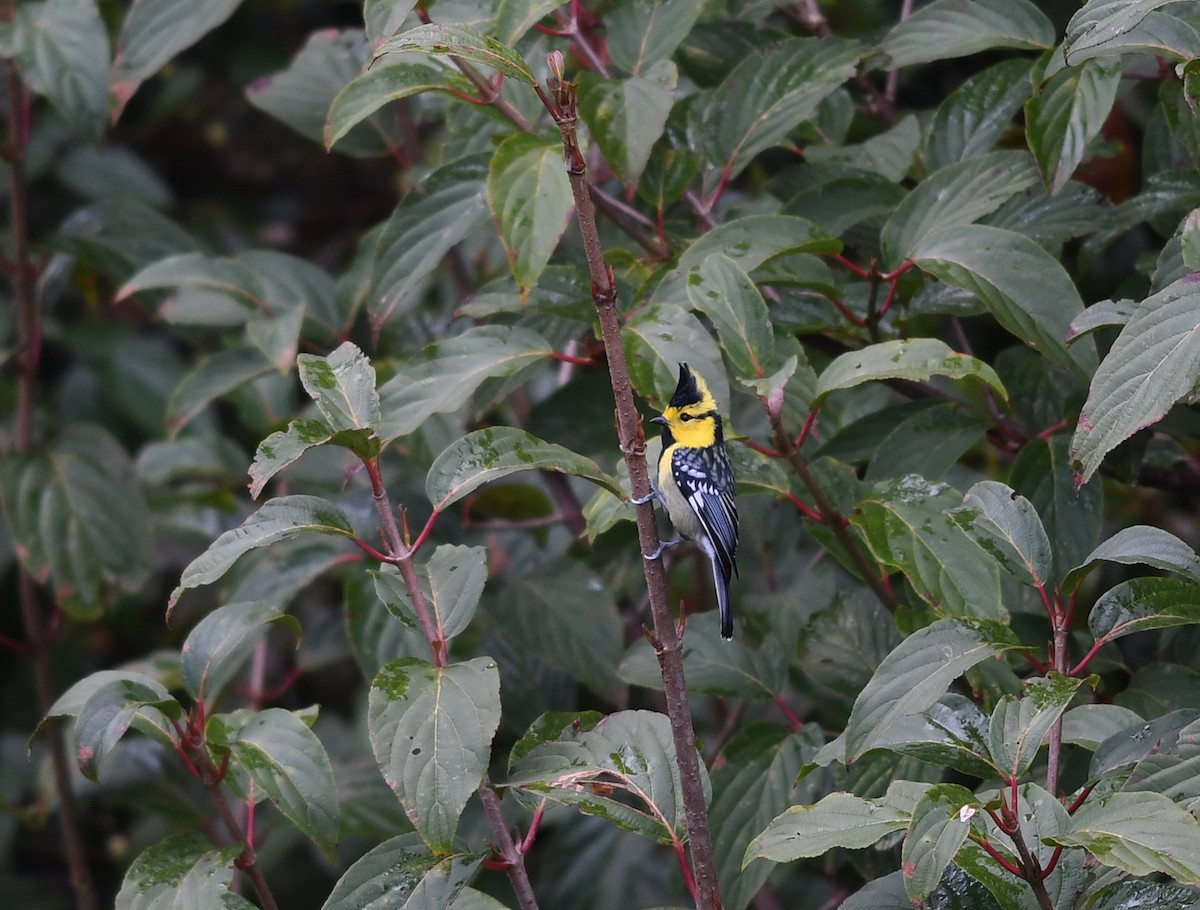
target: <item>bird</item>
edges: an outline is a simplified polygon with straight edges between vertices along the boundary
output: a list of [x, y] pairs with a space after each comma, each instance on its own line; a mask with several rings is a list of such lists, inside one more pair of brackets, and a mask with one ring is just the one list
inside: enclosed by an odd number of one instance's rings
[[721, 637], [729, 641], [733, 636], [733, 620], [730, 599], [730, 579], [737, 575], [736, 556], [739, 522], [735, 498], [737, 481], [724, 443], [722, 419], [705, 379], [680, 362], [678, 384], [665, 410], [649, 422], [662, 426], [662, 451], [658, 460], [657, 483], [647, 496], [631, 500], [637, 505], [658, 498], [680, 538], [661, 543], [656, 553], [643, 555], [647, 560], [659, 558], [666, 549], [688, 539], [694, 541], [707, 556], [711, 564], [720, 617]]

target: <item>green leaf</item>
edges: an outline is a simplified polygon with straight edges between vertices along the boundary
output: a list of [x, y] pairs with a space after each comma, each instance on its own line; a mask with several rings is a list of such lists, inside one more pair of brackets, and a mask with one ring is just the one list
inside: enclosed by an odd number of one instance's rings
[[647, 69], [644, 75], [636, 75], [620, 80], [609, 80], [589, 72], [582, 72], [578, 97], [579, 114], [615, 175], [627, 189], [636, 188], [649, 160], [652, 148], [662, 135], [673, 104], [673, 95], [678, 77], [675, 65], [669, 61], [660, 61]]
[[943, 479], [959, 462], [966, 452], [977, 446], [990, 428], [989, 422], [981, 416], [964, 415], [958, 403], [944, 402], [938, 405], [929, 400], [909, 414], [902, 411], [891, 415], [901, 419], [887, 434], [873, 438], [874, 446], [864, 480], [875, 482], [917, 473], [932, 481]]
[[958, 784], [938, 784], [926, 791], [914, 809], [901, 854], [905, 888], [910, 899], [915, 902], [923, 901], [941, 882], [943, 875], [971, 831], [970, 819], [979, 805], [971, 791]]
[[[336, 147], [350, 154], [375, 154], [374, 149], [383, 144], [377, 134], [389, 135], [388, 116], [376, 115], [389, 103], [427, 91], [450, 92], [454, 89], [468, 94], [474, 90], [473, 86], [451, 70], [408, 59], [388, 60], [384, 59], [361, 74], [356, 72], [340, 80], [335, 87], [336, 94], [321, 112], [322, 118], [317, 137], [329, 151]], [[292, 78], [282, 85], [284, 73], [280, 75], [272, 89], [277, 93], [292, 89]], [[298, 98], [297, 103], [307, 104], [307, 98]], [[305, 134], [312, 128], [306, 125]]]
[[1137, 578], [1120, 583], [1099, 598], [1089, 614], [1088, 623], [1092, 635], [1097, 639], [1111, 640], [1136, 632], [1188, 624], [1200, 623], [1200, 591], [1195, 582], [1164, 578]]
[[[142, 716], [146, 721], [138, 727], [145, 729], [146, 724], [161, 731], [168, 728], [167, 718], [180, 719], [183, 709], [162, 685], [139, 674], [124, 673], [107, 679], [103, 683], [91, 689], [90, 694], [79, 709], [74, 729], [75, 759], [82, 773], [95, 782], [106, 759], [131, 726]], [[47, 715], [52, 716], [64, 712], [57, 704]]]
[[108, 583], [133, 591], [143, 584], [152, 561], [149, 515], [127, 454], [113, 438], [98, 427], [80, 424], [68, 426], [45, 454], [10, 455], [0, 460], [0, 487], [8, 529], [23, 564], [35, 576], [52, 580], [55, 597], [71, 611], [93, 615], [99, 608], [100, 585]]
[[133, 862], [126, 873], [115, 901], [115, 910], [181, 910], [185, 908], [212, 908], [225, 907], [233, 872], [233, 861], [241, 851], [241, 845], [231, 845], [218, 850], [198, 832], [170, 837], [144, 850]]
[[1165, 750], [1169, 752], [1177, 750], [1181, 732], [1195, 723], [1200, 713], [1193, 706], [1187, 708], [1172, 710], [1147, 722], [1135, 715], [1132, 723], [1107, 737], [1095, 750], [1088, 769], [1088, 778], [1093, 781], [1116, 777], [1124, 777], [1148, 757]]
[[529, 85], [537, 85], [536, 77], [519, 54], [495, 39], [461, 25], [441, 25], [428, 23], [395, 36], [385, 41], [376, 51], [376, 59], [394, 53], [418, 52], [437, 55], [449, 55], [470, 63], [482, 65]]
[[561, 144], [546, 141], [532, 134], [516, 133], [502, 142], [492, 157], [487, 180], [488, 204], [497, 223], [522, 297], [535, 285], [565, 231], [573, 205], [573, 196], [564, 164]]
[[1068, 353], [1065, 343], [1071, 322], [1084, 308], [1077, 289], [1062, 265], [1034, 241], [1011, 231], [980, 225], [964, 225], [928, 234], [908, 255], [918, 267], [949, 284], [974, 293], [1002, 326], [1055, 363], [1087, 379], [1096, 363], [1095, 348], [1085, 341], [1074, 344]]
[[581, 477], [618, 495], [625, 495], [618, 481], [601, 470], [596, 463], [561, 446], [543, 441], [520, 429], [508, 427], [494, 427], [473, 432], [452, 444], [436, 458], [426, 477], [426, 493], [436, 510], [441, 511], [484, 484], [521, 472], [530, 470], [551, 471]]
[[[246, 98], [254, 106], [286, 124], [300, 134], [315, 142], [324, 141], [327, 117], [331, 105], [347, 85], [361, 73], [370, 56], [366, 35], [359, 29], [331, 30], [313, 32], [286, 70], [257, 79], [246, 88]], [[388, 154], [389, 148], [399, 145], [396, 126], [383, 118], [372, 118], [371, 122], [341, 144], [340, 150], [349, 154], [367, 156]], [[375, 111], [373, 107], [347, 125], [342, 134]]]
[[381, 448], [381, 442], [372, 429], [350, 430], [334, 433], [322, 419], [294, 419], [285, 431], [274, 432], [260, 443], [249, 471], [250, 479], [249, 489], [252, 498], [257, 498], [268, 481], [277, 473], [296, 461], [308, 450], [321, 445], [330, 444], [342, 446], [361, 458], [369, 458], [378, 454]]
[[864, 52], [863, 46], [843, 38], [794, 38], [763, 48], [760, 52], [749, 55], [716, 90], [703, 115], [701, 142], [714, 163], [723, 164], [729, 177], [736, 177], [759, 152], [785, 141], [796, 127], [815, 116], [820, 102], [853, 76], [857, 62]]
[[1196, 904], [1196, 894], [1194, 887], [1162, 882], [1122, 878], [1106, 883], [1095, 891], [1095, 900], [1089, 903], [1090, 910], [1130, 910], [1137, 907], [1154, 907], [1160, 910], [1193, 910]]
[[911, 814], [892, 804], [887, 798], [867, 799], [847, 793], [831, 793], [813, 805], [792, 807], [771, 821], [767, 828], [750, 843], [743, 859], [743, 868], [755, 858], [763, 858], [778, 863], [822, 855], [835, 848], [859, 849], [871, 846], [888, 834], [905, 829], [910, 824]]
[[845, 733], [847, 758], [852, 761], [870, 750], [892, 722], [901, 717], [926, 711], [945, 693], [951, 683], [967, 670], [984, 660], [1016, 646], [1016, 640], [1006, 627], [994, 622], [942, 619], [916, 632], [906, 639], [884, 659], [856, 700]]
[[970, 3], [959, 0], [935, 0], [895, 26], [883, 39], [880, 49], [890, 57], [890, 66], [895, 68], [970, 55], [995, 48], [1048, 49], [1054, 45], [1054, 27], [1044, 13], [1028, 0], [976, 0]]
[[[295, 312], [311, 317], [333, 331], [339, 330], [341, 318], [334, 309], [334, 282], [323, 269], [296, 257], [269, 250], [247, 250], [234, 257], [210, 257], [193, 252], [160, 258], [143, 267], [118, 290], [118, 300], [148, 290], [171, 290], [159, 308], [159, 315], [172, 324], [225, 327], [248, 325], [251, 342], [262, 347], [269, 358], [278, 361], [281, 369], [289, 369], [294, 356], [300, 326]], [[280, 326], [267, 332], [261, 322], [274, 319]], [[269, 346], [263, 343], [272, 338], [279, 339]]]
[[372, 749], [387, 783], [396, 794], [415, 828], [433, 852], [449, 852], [465, 805], [479, 785], [488, 766], [491, 742], [500, 720], [499, 675], [495, 662], [486, 657], [480, 657], [440, 668], [414, 658], [400, 658], [385, 665], [375, 677], [369, 694], [368, 725]]
[[[622, 711], [606, 716], [601, 724], [561, 723], [563, 716], [543, 718], [515, 748], [506, 787], [520, 789], [562, 804], [577, 806], [584, 814], [601, 816], [618, 827], [667, 844], [685, 836], [686, 825], [679, 772], [671, 729], [667, 716], [652, 711]], [[702, 786], [708, 791], [708, 777], [701, 764]]]
[[381, 422], [379, 395], [375, 388], [375, 372], [369, 360], [353, 342], [345, 342], [326, 357], [302, 354], [297, 359], [301, 382], [334, 432], [353, 430], [374, 430]]
[[242, 0], [207, 0], [203, 3], [196, 3], [192, 0], [135, 0], [125, 17], [118, 40], [113, 68], [113, 120], [117, 118], [143, 81], [158, 71], [171, 59], [229, 18]]
[[[805, 149], [805, 160], [816, 165], [840, 165], [852, 167], [867, 173], [873, 173], [894, 184], [904, 180], [912, 167], [921, 146], [921, 127], [917, 117], [911, 113], [899, 118], [891, 128], [873, 136], [858, 144], [828, 146], [816, 145]], [[892, 194], [886, 189], [880, 202]], [[889, 211], [893, 206], [885, 206]]]
[[994, 556], [1006, 571], [1026, 585], [1052, 587], [1052, 553], [1050, 543], [1037, 512], [1030, 501], [1001, 482], [984, 481], [973, 485], [964, 498], [963, 505], [955, 511], [956, 517], [977, 543]]
[[1107, 38], [1098, 44], [1085, 40], [1075, 44], [1067, 43], [1064, 47], [1067, 62], [1074, 66], [1092, 58], [1141, 54], [1169, 57], [1184, 61], [1191, 61], [1200, 56], [1200, 37], [1193, 26], [1184, 19], [1170, 13], [1152, 10], [1133, 27], [1118, 33], [1110, 32]]
[[208, 614], [190, 632], [183, 646], [181, 668], [185, 687], [194, 699], [210, 704], [216, 700], [273, 625], [284, 625], [298, 637], [301, 631], [299, 622], [273, 605], [261, 602], [244, 602], [223, 606]]
[[498, 41], [503, 45], [511, 47], [532, 28], [535, 23], [562, 5], [558, 0], [500, 0], [496, 13], [496, 23], [493, 31]]
[[5, 58], [12, 59], [25, 83], [31, 91], [47, 98], [68, 124], [94, 139], [100, 139], [107, 121], [109, 82], [109, 35], [94, 0], [47, 0], [41, 3], [23, 3], [15, 5], [10, 20], [0, 25], [0, 48]]
[[1135, 712], [1117, 705], [1095, 704], [1079, 706], [1066, 711], [1063, 716], [1063, 743], [1082, 746], [1090, 751], [1095, 751], [1099, 745], [1111, 736], [1134, 726], [1144, 724], [1144, 720]]
[[484, 325], [472, 328], [458, 335], [430, 346], [426, 352], [426, 359], [404, 368], [380, 388], [382, 416], [379, 426], [379, 436], [388, 441], [415, 432], [432, 414], [460, 409], [486, 379], [509, 376], [553, 353], [553, 348], [540, 334], [519, 326]]
[[1129, 792], [1143, 791], [1160, 793], [1176, 802], [1185, 801], [1191, 808], [1200, 794], [1200, 721], [1194, 720], [1185, 726], [1162, 736], [1157, 743], [1157, 748], [1152, 749], [1139, 760], [1130, 772], [1123, 789]]
[[1005, 696], [997, 704], [992, 714], [989, 729], [991, 758], [1006, 776], [1019, 777], [1029, 769], [1046, 737], [1075, 695], [1084, 680], [1052, 673], [1045, 677], [1026, 681], [1026, 688], [1021, 697]]
[[196, 251], [196, 241], [175, 222], [141, 202], [121, 198], [100, 200], [76, 211], [60, 225], [57, 236], [51, 238], [56, 248], [66, 251], [120, 284], [137, 271], [153, 262], [177, 254]]
[[949, 165], [980, 156], [992, 150], [1030, 94], [1030, 62], [1020, 59], [1008, 59], [973, 76], [945, 98], [939, 106], [931, 123], [925, 145], [926, 166], [934, 174]]
[[1100, 535], [1103, 500], [1103, 491], [1099, 477], [1076, 489], [1070, 463], [1068, 438], [1064, 435], [1056, 435], [1048, 439], [1032, 439], [1020, 452], [1013, 464], [1010, 481], [1014, 489], [1028, 498], [1040, 516], [1052, 545], [1053, 559], [1053, 579], [1056, 583], [1062, 580], [1070, 569], [1082, 562], [1095, 546]]
[[745, 907], [766, 881], [773, 867], [766, 861], [753, 862], [743, 871], [740, 861], [751, 839], [793, 802], [798, 771], [815, 753], [824, 738], [816, 725], [807, 725], [790, 734], [786, 728], [761, 722], [744, 724], [722, 750], [712, 775], [714, 798], [709, 810], [714, 852], [718, 859], [718, 877], [724, 906], [731, 908]]
[[1079, 66], [1060, 70], [1039, 86], [1025, 106], [1027, 141], [1036, 159], [1044, 181], [1051, 193], [1058, 193], [1071, 177], [1086, 155], [1089, 145], [1099, 134], [1113, 105], [1121, 75], [1120, 62], [1090, 61]]
[[1101, 49], [1104, 45], [1117, 41], [1124, 35], [1135, 29], [1151, 12], [1167, 4], [1171, 0], [1090, 0], [1073, 15], [1067, 26], [1063, 47], [1065, 58], [1071, 61], [1074, 55]]
[[1161, 794], [1140, 792], [1134, 793], [1118, 792], [1099, 798], [1091, 798], [1074, 814], [1069, 830], [1048, 840], [1052, 844], [1086, 849], [1102, 864], [1120, 869], [1136, 877], [1162, 873], [1186, 884], [1193, 884], [1200, 879], [1200, 823], [1185, 810]]
[[365, 0], [363, 7], [363, 17], [367, 35], [373, 44], [392, 36], [403, 24], [416, 5], [416, 0]]
[[880, 240], [885, 259], [893, 269], [907, 258], [915, 258], [914, 253], [931, 236], [958, 226], [968, 225], [995, 211], [1009, 199], [1038, 182], [1035, 163], [1027, 153], [1018, 151], [997, 151], [951, 164], [923, 180], [896, 208], [881, 231]]
[[622, 326], [622, 338], [628, 359], [631, 379], [636, 391], [664, 407], [669, 400], [678, 381], [678, 364], [684, 362], [705, 378], [720, 408], [724, 408], [729, 400], [729, 391], [719, 348], [711, 335], [698, 318], [681, 306], [670, 304], [654, 304], [641, 310]]
[[223, 533], [183, 570], [179, 586], [170, 594], [167, 617], [185, 590], [214, 582], [222, 577], [242, 555], [252, 550], [309, 533], [330, 534], [354, 538], [355, 534], [347, 516], [335, 505], [317, 496], [295, 495], [270, 499], [240, 526]]
[[1068, 337], [1068, 343], [1079, 337], [1107, 328], [1119, 328], [1127, 325], [1137, 308], [1139, 302], [1126, 299], [1119, 300], [1104, 300], [1091, 305], [1072, 321]]
[[958, 495], [947, 484], [932, 484], [918, 475], [908, 475], [879, 488], [873, 495], [859, 503], [850, 521], [861, 533], [873, 556], [885, 566], [903, 572], [918, 594], [942, 615], [1004, 619], [1006, 614], [1001, 604], [998, 566], [995, 560], [964, 532], [948, 512], [960, 502]]
[[[217, 293], [234, 300], [247, 318], [253, 310], [256, 300], [250, 289], [254, 282], [254, 275], [238, 259], [223, 257], [212, 258], [198, 252], [186, 252], [152, 261], [117, 290], [115, 299], [122, 300], [140, 292], [168, 288], [184, 289], [196, 288]], [[163, 315], [168, 315], [169, 302], [162, 309]]]
[[171, 395], [167, 412], [167, 427], [172, 434], [177, 433], [199, 415], [215, 400], [272, 371], [273, 366], [257, 348], [242, 347], [218, 352], [208, 357], [184, 377]]
[[434, 856], [415, 833], [409, 832], [392, 838], [373, 848], [354, 862], [338, 881], [321, 910], [388, 910], [393, 907], [408, 910], [433, 910], [450, 906], [476, 871], [484, 855], [447, 851]]
[[774, 360], [774, 336], [765, 301], [752, 280], [731, 258], [718, 254], [707, 258], [688, 273], [688, 295], [694, 307], [704, 313], [715, 326], [723, 349], [736, 369], [746, 377], [762, 377]]
[[1071, 594], [1077, 591], [1082, 580], [1102, 561], [1128, 565], [1144, 565], [1174, 573], [1196, 583], [1200, 583], [1200, 557], [1184, 542], [1170, 532], [1153, 526], [1136, 525], [1120, 531], [1099, 545], [1077, 566], [1065, 576], [1062, 587], [1064, 593]]
[[337, 844], [339, 829], [339, 817], [337, 789], [332, 766], [321, 742], [305, 722], [292, 712], [278, 708], [267, 708], [253, 713], [244, 724], [230, 728], [223, 722], [227, 716], [217, 715], [209, 720], [206, 731], [210, 742], [231, 752], [235, 761], [247, 771], [254, 786], [260, 789], [290, 822], [314, 842], [327, 856], [331, 856]]
[[888, 379], [904, 379], [923, 382], [936, 375], [957, 379], [973, 377], [987, 384], [1007, 400], [1008, 394], [998, 376], [988, 364], [971, 356], [955, 352], [942, 341], [932, 338], [917, 338], [909, 340], [894, 340], [871, 345], [839, 356], [821, 373], [817, 383], [813, 405], [819, 405], [832, 391], [851, 388], [866, 382]]
[[[694, 267], [702, 264], [716, 253], [732, 259], [743, 271], [750, 273], [769, 260], [784, 253], [839, 253], [843, 247], [841, 241], [827, 233], [822, 226], [809, 219], [795, 216], [770, 214], [766, 215], [752, 215], [725, 222], [702, 235], [689, 245], [680, 257], [676, 272], [684, 281]], [[668, 298], [674, 288], [665, 282], [655, 293], [656, 298]], [[681, 282], [680, 293], [686, 294], [686, 286]]]
[[625, 71], [636, 75], [646, 71], [657, 62], [668, 60], [678, 46], [691, 31], [703, 7], [701, 0], [631, 0], [615, 7], [605, 18], [607, 36], [606, 47], [613, 63]]
[[947, 693], [927, 711], [902, 718], [894, 723], [879, 743], [879, 747], [940, 766], [952, 768], [969, 775], [986, 779], [1001, 773], [988, 758], [988, 729], [991, 719], [974, 702], [954, 693]]
[[504, 637], [520, 650], [537, 655], [540, 660], [599, 692], [616, 693], [621, 687], [615, 669], [621, 658], [624, 633], [624, 625], [613, 597], [600, 578], [579, 563], [569, 559], [560, 559], [537, 567], [535, 572], [514, 578], [504, 587], [497, 615]]
[[1079, 464], [1079, 477], [1085, 482], [1098, 469], [1105, 455], [1140, 429], [1157, 423], [1175, 403], [1191, 392], [1200, 376], [1200, 279], [1190, 274], [1141, 302], [1096, 371], [1072, 441], [1072, 456]]
[[369, 276], [364, 295], [373, 324], [377, 329], [393, 315], [401, 315], [416, 305], [429, 275], [440, 266], [445, 255], [476, 228], [487, 216], [485, 193], [485, 157], [473, 156], [448, 163], [424, 179], [424, 192], [412, 191], [401, 203], [381, 231], [366, 236], [360, 253]]
[[[447, 641], [461, 633], [471, 621], [487, 580], [486, 550], [482, 547], [472, 547], [444, 544], [438, 547], [429, 561], [416, 567], [440, 640]], [[394, 567], [385, 566], [376, 579], [376, 592], [391, 612], [415, 629], [417, 620], [407, 587]]]

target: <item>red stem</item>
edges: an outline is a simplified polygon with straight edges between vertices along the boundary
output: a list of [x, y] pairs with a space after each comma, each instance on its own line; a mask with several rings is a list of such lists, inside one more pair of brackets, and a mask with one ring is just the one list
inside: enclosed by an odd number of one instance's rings
[[860, 278], [866, 280], [870, 278], [870, 273], [855, 264], [840, 254], [835, 254], [832, 258], [839, 264]]
[[1085, 787], [1078, 797], [1073, 801], [1071, 805], [1067, 807], [1068, 814], [1074, 814], [1082, 805], [1086, 800], [1096, 785], [1097, 784], [1093, 783]]
[[576, 365], [584, 366], [588, 366], [596, 364], [595, 358], [570, 355], [558, 352], [551, 352], [551, 357], [556, 360]]
[[782, 457], [783, 454], [777, 450], [761, 445], [750, 439], [747, 438], [740, 441], [745, 445], [753, 450], [769, 457], [775, 458]]
[[775, 694], [774, 699], [777, 707], [784, 713], [788, 720], [792, 733], [797, 731], [803, 726], [802, 722], [788, 706], [781, 695]]
[[884, 316], [889, 310], [895, 299], [898, 287], [898, 280], [894, 280], [890, 282], [889, 291], [878, 313], [879, 318]]
[[1024, 879], [1025, 876], [1021, 869], [1015, 865], [996, 849], [986, 838], [981, 837], [975, 841], [997, 862], [1007, 871], [1018, 878]]
[[1040, 878], [1044, 881], [1054, 870], [1061, 856], [1063, 850], [1063, 846], [1056, 846], [1047, 867], [1042, 872]]
[[896, 282], [901, 276], [914, 267], [914, 262], [906, 260], [895, 270], [888, 273], [884, 273], [879, 276], [882, 281], [889, 282]]
[[676, 853], [677, 859], [690, 895], [694, 904], [699, 904], [697, 893], [696, 884], [687, 855], [680, 839], [672, 832], [673, 846]]
[[831, 298], [834, 305], [845, 318], [855, 325], [861, 327], [866, 325], [866, 319], [858, 316], [848, 309], [838, 297]]
[[415, 541], [410, 545], [409, 552], [410, 556], [416, 553], [420, 548], [428, 537], [432, 529], [441, 513], [436, 508], [431, 514], [425, 525]]
[[790, 502], [806, 517], [818, 523], [824, 523], [825, 519], [823, 515], [809, 507], [793, 494], [789, 493], [788, 496]]
[[1108, 643], [1109, 639], [1107, 636], [1103, 636], [1096, 641], [1092, 647], [1076, 665], [1070, 670], [1068, 675], [1073, 676], [1077, 676], [1082, 673], [1087, 666], [1103, 646]]
[[810, 410], [800, 433], [793, 444], [794, 448], [799, 449], [802, 447], [812, 429], [820, 409], [819, 405]]

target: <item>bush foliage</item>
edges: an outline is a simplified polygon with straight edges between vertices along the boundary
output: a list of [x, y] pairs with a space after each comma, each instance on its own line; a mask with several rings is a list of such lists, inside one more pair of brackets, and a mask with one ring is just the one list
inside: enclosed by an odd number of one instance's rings
[[[5, 585], [0, 762], [0, 881], [6, 907], [406, 908], [845, 907], [849, 910], [1191, 907], [1200, 899], [1200, 559], [1193, 550], [1200, 334], [1200, 6], [1191, 2], [972, 0], [895, 4], [760, 0], [369, 0], [359, 5], [275, 0], [0, 1], [6, 217], [0, 560]], [[681, 361], [706, 377], [725, 416], [742, 524], [734, 642], [719, 640], [707, 561], [690, 546], [646, 562], [660, 538], [647, 477], [659, 450], [640, 422], [666, 405]]]

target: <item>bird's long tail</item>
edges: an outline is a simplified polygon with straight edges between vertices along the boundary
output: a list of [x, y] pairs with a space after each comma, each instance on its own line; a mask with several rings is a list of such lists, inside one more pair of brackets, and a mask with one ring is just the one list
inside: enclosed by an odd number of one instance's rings
[[720, 633], [723, 640], [731, 640], [733, 636], [733, 617], [730, 599], [730, 581], [725, 576], [718, 560], [713, 552], [707, 552], [712, 569], [714, 586], [717, 598], [720, 620]]

